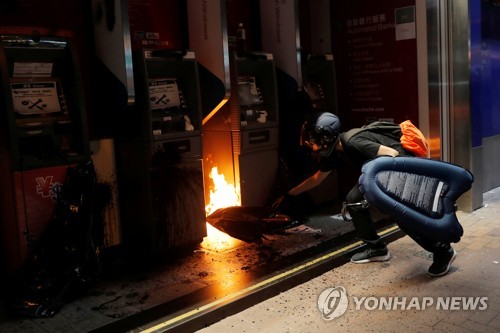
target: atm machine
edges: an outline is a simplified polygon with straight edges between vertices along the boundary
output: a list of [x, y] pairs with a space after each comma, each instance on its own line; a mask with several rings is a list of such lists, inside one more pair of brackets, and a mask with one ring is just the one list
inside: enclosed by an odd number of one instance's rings
[[241, 206], [261, 206], [267, 204], [274, 188], [278, 170], [278, 143], [279, 139], [277, 93], [275, 63], [272, 54], [263, 52], [234, 52], [232, 56], [231, 89], [231, 97], [227, 114], [220, 117], [216, 117], [204, 126], [204, 145], [206, 153], [216, 161], [231, 164], [225, 169], [232, 169], [236, 186], [240, 191]]
[[0, 143], [0, 183], [2, 194], [0, 201], [1, 242], [7, 271], [16, 271], [27, 258], [31, 245], [41, 237], [45, 228], [53, 216], [57, 199], [65, 180], [68, 167], [90, 158], [84, 102], [79, 72], [79, 67], [71, 40], [67, 38], [37, 36], [3, 35], [0, 39], [0, 52], [1, 92], [0, 109], [2, 137]]
[[234, 141], [240, 144], [239, 155], [237, 159], [239, 174], [242, 206], [255, 206], [267, 204], [276, 180], [278, 167], [278, 144], [279, 138], [276, 83], [275, 66], [273, 56], [268, 53], [246, 53], [242, 56], [237, 53], [235, 67], [237, 78], [239, 112], [233, 116], [238, 117], [234, 123], [239, 125], [239, 131], [233, 132]]
[[133, 53], [135, 102], [118, 121], [119, 132], [115, 139], [118, 185], [120, 200], [123, 241], [126, 249], [141, 257], [164, 257], [174, 249], [180, 249], [199, 244], [206, 235], [206, 229], [202, 158], [201, 111], [200, 92], [197, 63], [193, 52], [167, 49], [139, 49]]

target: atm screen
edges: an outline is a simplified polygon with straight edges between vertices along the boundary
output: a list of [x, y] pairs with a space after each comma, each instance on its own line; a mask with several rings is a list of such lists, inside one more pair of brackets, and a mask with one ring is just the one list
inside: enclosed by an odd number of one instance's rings
[[173, 108], [178, 109], [181, 105], [181, 100], [180, 93], [177, 82], [176, 78], [166, 78], [162, 79], [157, 79], [149, 80], [149, 105], [151, 110], [162, 109], [169, 109]]
[[307, 92], [309, 96], [313, 102], [318, 101], [324, 99], [324, 94], [321, 85], [318, 81], [312, 80], [306, 82], [306, 86]]
[[239, 101], [241, 106], [253, 106], [263, 104], [256, 84], [256, 78], [252, 76], [239, 76], [238, 79], [238, 91]]
[[21, 115], [29, 115], [27, 116], [46, 114], [61, 112], [61, 107], [59, 98], [58, 85], [57, 81], [31, 81], [29, 82], [16, 82], [10, 84], [11, 88], [13, 105], [15, 112]]
[[311, 79], [306, 82], [305, 87], [310, 99], [311, 99], [312, 105], [314, 109], [322, 109], [326, 108], [326, 104], [324, 92], [321, 84], [318, 80]]

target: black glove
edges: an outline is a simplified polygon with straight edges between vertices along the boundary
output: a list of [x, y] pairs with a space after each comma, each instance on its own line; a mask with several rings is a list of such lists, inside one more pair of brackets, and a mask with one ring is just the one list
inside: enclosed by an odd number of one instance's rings
[[301, 194], [296, 196], [286, 193], [275, 200], [272, 206], [275, 214], [279, 214], [286, 215], [291, 219], [295, 221], [303, 222], [307, 220], [306, 212], [311, 204], [310, 197], [304, 194]]
[[306, 219], [306, 217], [304, 214], [304, 208], [300, 200], [299, 196], [297, 196], [286, 193], [277, 199], [272, 206], [275, 214], [279, 214], [286, 215], [291, 219], [295, 221], [302, 221]]
[[276, 199], [272, 206], [272, 209], [277, 213], [281, 213], [287, 215], [290, 211], [293, 206], [293, 196], [287, 193], [284, 194]]

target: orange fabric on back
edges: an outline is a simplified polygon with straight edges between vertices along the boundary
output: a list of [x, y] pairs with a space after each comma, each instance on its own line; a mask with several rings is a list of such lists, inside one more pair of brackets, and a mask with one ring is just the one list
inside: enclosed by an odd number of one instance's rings
[[410, 120], [406, 120], [400, 124], [402, 135], [400, 140], [403, 147], [407, 150], [411, 152], [418, 157], [428, 157], [429, 151], [429, 146], [427, 141], [425, 137], [422, 133]]

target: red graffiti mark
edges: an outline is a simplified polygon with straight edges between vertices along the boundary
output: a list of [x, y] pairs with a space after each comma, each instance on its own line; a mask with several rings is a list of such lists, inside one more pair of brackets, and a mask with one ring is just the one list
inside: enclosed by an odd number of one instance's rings
[[50, 197], [52, 201], [56, 202], [58, 196], [61, 191], [63, 185], [59, 182], [53, 182], [53, 176], [48, 176], [46, 177], [38, 177], [35, 179], [37, 183], [36, 189], [36, 193], [40, 195], [44, 198], [46, 198]]
[[36, 190], [37, 194], [38, 194], [45, 198], [51, 196], [51, 188], [52, 184], [53, 176], [49, 176], [45, 177], [38, 177], [35, 179], [37, 183]]

